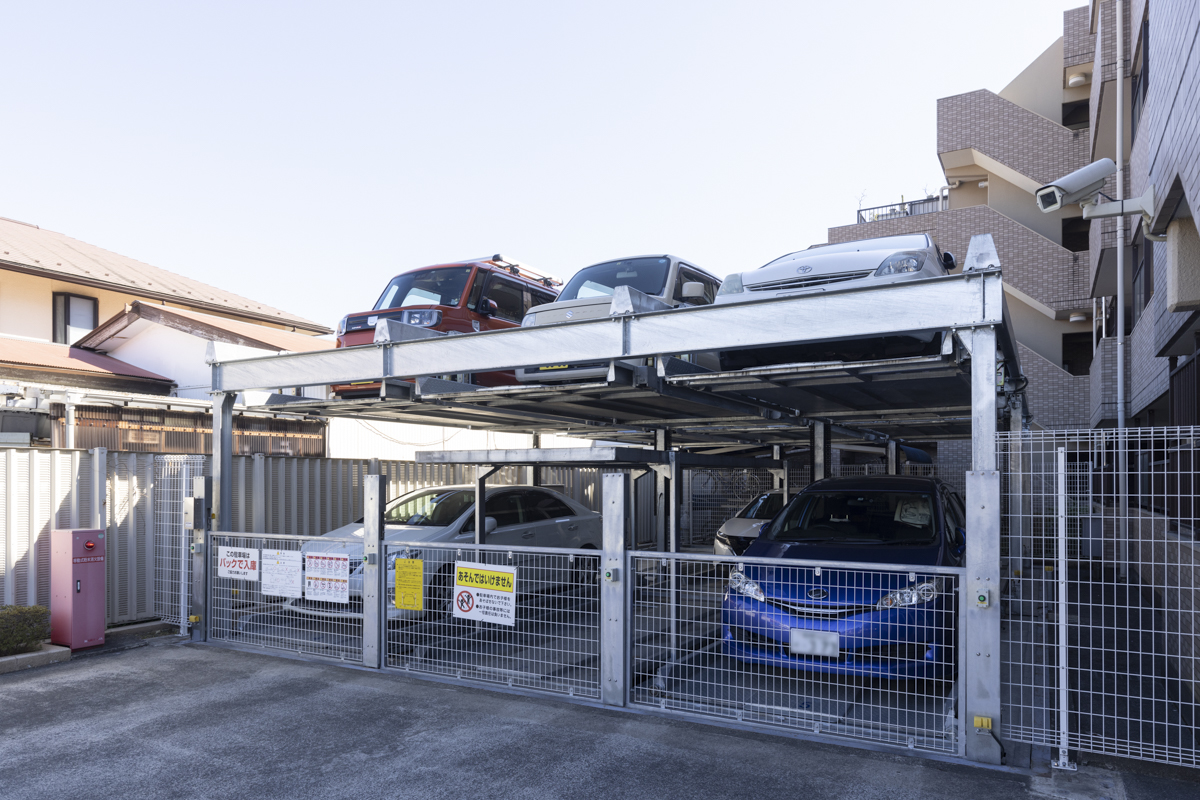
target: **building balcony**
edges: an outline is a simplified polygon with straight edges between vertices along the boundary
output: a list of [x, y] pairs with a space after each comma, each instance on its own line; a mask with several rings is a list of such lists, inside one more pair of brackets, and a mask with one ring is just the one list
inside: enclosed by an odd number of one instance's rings
[[920, 200], [910, 201], [904, 201], [894, 204], [858, 210], [856, 224], [927, 214], [948, 209], [947, 197], [930, 196]]

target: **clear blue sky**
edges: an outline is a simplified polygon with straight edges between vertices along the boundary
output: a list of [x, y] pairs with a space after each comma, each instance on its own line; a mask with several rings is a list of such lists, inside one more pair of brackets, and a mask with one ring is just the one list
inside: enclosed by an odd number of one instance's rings
[[935, 192], [943, 181], [935, 151], [935, 99], [980, 88], [999, 90], [1061, 34], [1062, 12], [1083, 0], [856, 2], [416, 2], [42, 3], [9, 0], [0, 6], [5, 37], [0, 136], [0, 216], [32, 222], [334, 326], [343, 313], [370, 308], [389, 276], [413, 266], [501, 252], [563, 278], [598, 259], [670, 251], [724, 276], [825, 239], [827, 227], [853, 222], [855, 209]]

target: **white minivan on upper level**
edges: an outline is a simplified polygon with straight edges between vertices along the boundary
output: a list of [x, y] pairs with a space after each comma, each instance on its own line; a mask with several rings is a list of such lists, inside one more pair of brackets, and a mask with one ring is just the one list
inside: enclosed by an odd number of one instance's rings
[[[713, 304], [722, 281], [710, 273], [673, 255], [663, 254], [632, 257], [599, 263], [582, 269], [566, 283], [556, 301], [531, 308], [522, 321], [522, 327], [538, 326], [610, 316], [613, 294], [618, 286], [627, 286], [662, 302], [665, 308]], [[515, 370], [520, 382], [562, 382], [605, 377], [609, 371], [607, 362], [548, 365]]]

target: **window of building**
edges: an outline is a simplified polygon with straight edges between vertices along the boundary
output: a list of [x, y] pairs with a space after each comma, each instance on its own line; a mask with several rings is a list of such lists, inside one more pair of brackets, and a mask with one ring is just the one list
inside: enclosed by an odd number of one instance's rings
[[66, 293], [53, 293], [53, 341], [57, 343], [72, 344], [94, 329], [98, 324], [98, 302], [96, 298]]
[[1132, 295], [1132, 326], [1136, 326], [1140, 317], [1153, 295], [1154, 288], [1153, 271], [1153, 242], [1145, 239], [1139, 226], [1132, 248], [1133, 262]]
[[1062, 126], [1074, 130], [1086, 129], [1090, 127], [1089, 112], [1090, 114], [1089, 100], [1081, 100], [1062, 104]]
[[1142, 24], [1140, 55], [1132, 76], [1131, 85], [1131, 139], [1135, 139], [1137, 134], [1145, 102], [1148, 85], [1149, 72], [1148, 67], [1148, 35], [1149, 29], [1148, 18]]
[[1062, 334], [1062, 368], [1072, 375], [1089, 375], [1093, 353], [1092, 334], [1086, 331], [1079, 333]]
[[1079, 252], [1088, 250], [1090, 246], [1089, 236], [1090, 232], [1091, 220], [1087, 220], [1081, 218], [1066, 218], [1061, 221], [1062, 227], [1061, 241], [1063, 247], [1073, 252]]

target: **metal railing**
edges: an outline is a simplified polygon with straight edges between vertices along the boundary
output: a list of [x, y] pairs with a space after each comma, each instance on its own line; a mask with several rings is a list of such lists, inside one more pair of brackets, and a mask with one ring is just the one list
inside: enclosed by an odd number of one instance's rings
[[[386, 667], [412, 673], [422, 673], [585, 698], [599, 699], [600, 607], [598, 585], [601, 555], [595, 550], [436, 543], [389, 543], [386, 547], [388, 582], [384, 603], [387, 620]], [[496, 576], [512, 575], [511, 584], [494, 593], [480, 592], [462, 572]]]
[[[361, 539], [215, 532], [209, 535], [208, 566], [208, 639], [239, 646], [290, 652], [357, 663], [363, 662], [363, 610], [361, 577], [355, 588], [349, 578], [361, 564], [363, 547]], [[313, 567], [312, 557], [329, 562], [346, 562], [328, 570]], [[346, 573], [345, 585], [339, 585], [338, 568]]]
[[[906, 567], [756, 558], [632, 553], [628, 555], [629, 593], [629, 704], [730, 721], [738, 724], [855, 739], [941, 753], [961, 753], [962, 686], [956, 679], [960, 639], [957, 612], [962, 569], [950, 567]], [[882, 609], [885, 598], [911, 592], [913, 604]], [[754, 589], [742, 593], [735, 586], [753, 581]]]
[[915, 201], [908, 201], [882, 206], [858, 210], [856, 222], [858, 224], [930, 213], [946, 210], [947, 206], [946, 201], [941, 197], [928, 197]]

